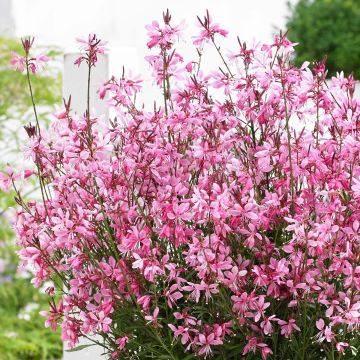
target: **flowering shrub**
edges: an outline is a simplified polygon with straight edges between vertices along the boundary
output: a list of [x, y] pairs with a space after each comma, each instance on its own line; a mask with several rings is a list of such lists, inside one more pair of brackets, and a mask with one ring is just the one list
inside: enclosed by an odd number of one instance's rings
[[[217, 41], [228, 34], [207, 15], [199, 19], [200, 33], [192, 39], [201, 57], [204, 46], [214, 46], [219, 55], [220, 70], [204, 74], [198, 60], [186, 62], [174, 47], [183, 30], [183, 25], [172, 26], [170, 13], [165, 12], [162, 25], [155, 21], [147, 27], [149, 39], [148, 46], [155, 53], [146, 58], [153, 70], [155, 83], [163, 89], [163, 100], [155, 102], [152, 112], [135, 103], [136, 95], [141, 92], [141, 80], [124, 75], [120, 78], [112, 78], [101, 87], [99, 94], [118, 115], [106, 125], [93, 117], [88, 106], [84, 115], [72, 113], [70, 100], [65, 102], [48, 132], [30, 124], [26, 128], [29, 138], [26, 155], [34, 160], [36, 171], [15, 175], [10, 171], [3, 176], [3, 182], [14, 183], [19, 210], [15, 227], [22, 249], [19, 254], [24, 264], [31, 264], [35, 270], [34, 285], [39, 286], [51, 278], [55, 286], [47, 288], [49, 295], [62, 294], [61, 301], [51, 300], [46, 325], [54, 329], [60, 324], [63, 339], [73, 348], [80, 338], [97, 334], [106, 354], [115, 359], [189, 359], [212, 356], [217, 359], [313, 359], [356, 358], [360, 311], [360, 214], [360, 105], [354, 97], [355, 79], [340, 74], [327, 86], [325, 64], [318, 63], [310, 70], [308, 62], [298, 69], [291, 64], [294, 45], [281, 33], [272, 44], [248, 46], [241, 42], [229, 56], [223, 55]], [[42, 200], [25, 202], [17, 185], [18, 179], [31, 175], [39, 179]], [[90, 73], [105, 45], [91, 34], [77, 63], [86, 62]], [[28, 71], [33, 69], [27, 51], [23, 61], [17, 60]]]

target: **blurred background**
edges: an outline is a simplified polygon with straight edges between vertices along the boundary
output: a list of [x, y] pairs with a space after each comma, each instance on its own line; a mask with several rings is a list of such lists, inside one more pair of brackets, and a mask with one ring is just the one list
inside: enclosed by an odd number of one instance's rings
[[[287, 8], [287, 0], [254, 0], [250, 1], [244, 0], [235, 1], [193, 0], [172, 1], [162, 0], [151, 1], [139, 0], [130, 1], [108, 0], [103, 1], [81, 0], [64, 0], [54, 5], [54, 1], [38, 0], [0, 0], [12, 7], [12, 20], [7, 21], [9, 28], [15, 36], [31, 35], [36, 37], [37, 43], [58, 46], [66, 53], [73, 53], [76, 49], [75, 37], [83, 37], [94, 31], [98, 37], [107, 41], [110, 51], [108, 61], [108, 73], [97, 77], [99, 82], [105, 81], [109, 75], [120, 75], [122, 71], [122, 66], [136, 74], [141, 74], [145, 81], [142, 102], [153, 104], [152, 99], [160, 94], [156, 92], [156, 87], [152, 86], [148, 64], [143, 59], [149, 52], [146, 46], [147, 40], [145, 25], [150, 23], [155, 19], [161, 20], [163, 11], [169, 8], [172, 15], [172, 23], [177, 24], [184, 20], [188, 24], [186, 32], [189, 36], [185, 41], [181, 41], [177, 49], [186, 61], [198, 57], [192, 44], [190, 36], [198, 31], [196, 16], [203, 16], [207, 8], [215, 21], [223, 25], [229, 32], [229, 37], [222, 42], [222, 47], [224, 51], [236, 43], [238, 34], [242, 41], [251, 42], [255, 41], [268, 42], [272, 40], [272, 35], [276, 29], [285, 27]], [[217, 68], [218, 64], [214, 49], [210, 47], [205, 52], [203, 58], [208, 60], [204, 64], [206, 70]]]
[[[94, 89], [112, 75], [121, 75], [123, 65], [144, 77], [144, 97], [140, 100], [151, 104], [158, 94], [150, 78], [149, 67], [143, 59], [149, 52], [146, 46], [147, 38], [144, 26], [155, 19], [161, 20], [162, 11], [169, 7], [175, 25], [184, 19], [188, 25], [186, 32], [189, 36], [196, 33], [196, 15], [203, 16], [207, 8], [215, 21], [230, 32], [228, 38], [223, 41], [221, 46], [223, 51], [237, 46], [236, 36], [247, 42], [271, 42], [275, 33], [289, 29], [289, 39], [297, 43], [295, 63], [300, 66], [305, 60], [318, 61], [327, 58], [328, 78], [342, 70], [348, 75], [353, 71], [356, 77], [360, 77], [360, 0], [221, 0], [158, 0], [154, 1], [142, 0], [121, 1], [117, 0], [64, 0], [60, 1], [38, 0], [0, 0], [0, 170], [4, 170], [9, 162], [22, 166], [23, 160], [20, 150], [24, 137], [23, 125], [28, 123], [32, 118], [25, 77], [8, 66], [11, 49], [21, 53], [20, 36], [35, 36], [37, 46], [49, 53], [54, 59], [45, 72], [33, 79], [36, 100], [40, 110], [43, 127], [50, 123], [53, 106], [61, 104], [62, 94], [73, 93], [80, 106], [85, 97], [80, 75], [74, 72], [73, 60], [76, 47], [75, 37], [83, 37], [92, 31], [108, 42], [109, 55], [105, 57], [96, 77]], [[31, 269], [19, 269], [14, 238], [10, 225], [13, 216], [14, 194], [0, 191], [0, 360], [98, 359], [100, 355], [94, 350], [89, 354], [64, 354], [59, 332], [53, 333], [43, 326], [44, 320], [39, 314], [39, 310], [47, 310], [47, 299], [42, 289], [34, 289], [31, 283]], [[196, 54], [189, 37], [179, 44], [179, 51], [188, 62]], [[205, 70], [216, 69], [219, 64], [211, 49], [205, 49]], [[95, 111], [102, 112], [101, 105], [94, 102]], [[33, 189], [29, 189], [28, 196], [37, 191], [34, 183]]]

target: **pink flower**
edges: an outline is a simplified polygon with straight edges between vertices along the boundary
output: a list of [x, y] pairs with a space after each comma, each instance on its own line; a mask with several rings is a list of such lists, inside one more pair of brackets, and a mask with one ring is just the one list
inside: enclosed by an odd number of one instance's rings
[[174, 285], [170, 286], [170, 289], [165, 292], [165, 296], [167, 297], [167, 302], [169, 307], [172, 308], [175, 303], [184, 296], [182, 294], [180, 291], [177, 291], [179, 287], [178, 284], [172, 284]]
[[189, 283], [189, 285], [185, 286], [182, 287], [183, 290], [192, 292], [191, 295], [195, 302], [199, 302], [201, 294], [201, 290], [205, 292], [205, 296], [206, 302], [207, 304], [210, 298], [211, 298], [213, 294], [217, 294], [219, 291], [217, 288], [217, 284], [207, 284], [202, 280], [200, 284], [195, 284]]
[[188, 212], [189, 208], [189, 203], [183, 203], [179, 205], [175, 203], [172, 205], [172, 209], [171, 211], [167, 213], [167, 217], [172, 220], [181, 220], [186, 221], [190, 220], [191, 216], [190, 212]]
[[156, 327], [162, 327], [161, 324], [158, 323], [158, 317], [157, 319], [160, 310], [159, 307], [156, 307], [153, 313], [153, 315], [147, 315], [143, 318], [148, 321], [147, 324], [151, 324]]
[[202, 21], [198, 16], [198, 18], [199, 24], [202, 29], [200, 33], [200, 34], [195, 37], [194, 38], [193, 44], [198, 47], [201, 47], [207, 42], [214, 39], [214, 35], [216, 34], [220, 34], [221, 36], [226, 37], [228, 33], [229, 32], [225, 30], [220, 28], [219, 24], [211, 24], [212, 20], [210, 16], [208, 10], [206, 14], [206, 15]]
[[50, 59], [47, 55], [43, 54], [38, 54], [34, 60], [32, 60], [34, 66], [31, 67], [32, 71], [34, 74], [39, 72], [43, 70], [45, 65]]
[[193, 66], [192, 62], [190, 62], [186, 64], [185, 68], [187, 72], [191, 73], [193, 68]]
[[354, 177], [353, 182], [352, 189], [354, 193], [354, 194], [356, 197], [360, 197], [360, 180], [355, 178]]
[[220, 72], [213, 72], [212, 75], [213, 80], [212, 85], [215, 89], [223, 89], [225, 95], [229, 95], [231, 91], [232, 85], [233, 80], [231, 78], [229, 74]]
[[144, 266], [144, 262], [142, 258], [136, 253], [133, 254], [133, 255], [136, 260], [133, 262], [132, 267], [132, 268], [137, 269], [137, 268], [142, 269]]
[[191, 340], [189, 329], [189, 327], [187, 327], [181, 326], [177, 327], [171, 324], [168, 324], [169, 328], [173, 331], [175, 341], [180, 335], [181, 339], [181, 343], [184, 345]]
[[143, 309], [144, 310], [148, 310], [149, 308], [150, 303], [151, 301], [151, 297], [149, 295], [145, 295], [140, 297], [139, 297], [137, 301], [139, 305], [141, 305]]
[[205, 355], [205, 357], [206, 357], [212, 353], [212, 351], [211, 346], [224, 344], [222, 343], [224, 342], [220, 339], [218, 337], [215, 333], [208, 334], [210, 335], [199, 334], [198, 339], [197, 345], [201, 346], [198, 352], [199, 355]]
[[15, 174], [13, 169], [10, 166], [6, 167], [5, 172], [0, 172], [0, 189], [4, 191], [5, 192], [9, 192], [14, 182], [24, 177], [28, 177], [29, 172], [25, 170], [22, 174]]
[[117, 339], [115, 342], [119, 347], [120, 352], [121, 351], [124, 350], [125, 347], [129, 340], [129, 337], [128, 336], [124, 336], [122, 337]]
[[96, 34], [89, 34], [87, 39], [79, 38], [78, 37], [77, 42], [81, 45], [79, 49], [86, 53], [85, 54], [76, 59], [74, 63], [79, 66], [83, 61], [87, 62], [90, 66], [94, 66], [98, 60], [98, 54], [104, 54], [107, 49], [105, 46], [107, 43], [97, 38]]
[[23, 48], [25, 52], [25, 56], [19, 56], [16, 52], [12, 51], [11, 53], [12, 57], [10, 61], [10, 65], [16, 70], [22, 72], [26, 69], [30, 71], [34, 74], [42, 70], [43, 70], [45, 63], [49, 61], [49, 57], [44, 54], [38, 54], [37, 56], [33, 57], [30, 56], [30, 50], [34, 42], [34, 38], [26, 38], [22, 40]]
[[276, 315], [272, 315], [269, 317], [264, 317], [264, 319], [261, 323], [260, 325], [263, 330], [264, 334], [267, 335], [271, 334], [273, 332], [273, 328], [271, 322], [272, 321], [278, 321], [278, 319], [274, 316]]
[[110, 331], [110, 326], [112, 323], [112, 322], [111, 318], [107, 317], [104, 311], [101, 311], [96, 314], [95, 314], [92, 312], [89, 313], [90, 318], [91, 318], [96, 322], [98, 327], [105, 333], [111, 332]]
[[25, 68], [26, 64], [26, 60], [25, 57], [23, 57], [17, 54], [16, 52], [12, 51], [11, 53], [12, 57], [10, 61], [11, 66], [16, 70], [18, 70], [21, 72], [23, 72]]
[[334, 335], [332, 331], [331, 326], [325, 326], [325, 323], [323, 319], [320, 319], [316, 321], [316, 326], [319, 331], [320, 329], [320, 331], [316, 336], [317, 341], [321, 343], [325, 340], [328, 342], [332, 342]]
[[62, 318], [63, 314], [64, 307], [63, 306], [63, 302], [60, 300], [57, 307], [55, 303], [52, 303], [50, 308], [50, 312], [45, 311], [41, 311], [40, 314], [42, 316], [47, 317], [46, 321], [45, 322], [45, 326], [46, 328], [51, 327], [53, 331], [54, 332], [55, 332], [57, 328], [57, 322]]
[[152, 47], [158, 46], [162, 49], [170, 49], [174, 40], [180, 36], [184, 28], [184, 24], [183, 22], [178, 25], [174, 27], [170, 25], [171, 16], [168, 9], [167, 12], [163, 13], [164, 27], [161, 27], [159, 23], [155, 21], [145, 27], [148, 32], [147, 34], [149, 38], [147, 45], [150, 48], [154, 48]]
[[341, 352], [339, 353], [344, 353], [347, 346], [348, 348], [349, 344], [345, 342], [338, 342], [337, 344], [336, 342], [336, 347], [337, 351]]
[[159, 275], [163, 274], [163, 270], [162, 270], [157, 262], [153, 262], [146, 265], [144, 269], [144, 276], [148, 281], [153, 282], [156, 276]]
[[281, 334], [285, 336], [287, 338], [291, 336], [294, 330], [300, 331], [300, 329], [296, 324], [294, 319], [289, 319], [289, 321], [287, 322], [283, 320], [278, 320], [278, 323], [281, 327]]
[[257, 322], [263, 317], [264, 317], [264, 313], [267, 308], [271, 305], [270, 302], [266, 302], [265, 304], [265, 296], [260, 296], [258, 300], [252, 305], [254, 309], [256, 312], [254, 315], [254, 321]]
[[174, 317], [179, 320], [184, 320], [185, 324], [188, 324], [194, 326], [198, 323], [197, 322], [196, 318], [188, 314], [186, 310], [182, 310], [184, 311], [181, 313], [176, 312], [174, 313]]
[[164, 49], [169, 49], [171, 46], [175, 38], [178, 37], [183, 29], [183, 24], [179, 24], [179, 25], [173, 28], [166, 24], [164, 28], [160, 28], [158, 21], [153, 21], [152, 24], [145, 26], [148, 31], [148, 35], [150, 39], [147, 44], [148, 48], [152, 48], [156, 46], [159, 46]]
[[255, 353], [258, 347], [261, 352], [262, 358], [265, 360], [269, 354], [272, 354], [272, 350], [264, 343], [260, 343], [256, 337], [249, 337], [248, 335], [247, 339], [247, 343], [244, 348], [244, 350], [242, 354], [245, 355], [249, 353], [249, 352], [253, 352], [255, 355]]

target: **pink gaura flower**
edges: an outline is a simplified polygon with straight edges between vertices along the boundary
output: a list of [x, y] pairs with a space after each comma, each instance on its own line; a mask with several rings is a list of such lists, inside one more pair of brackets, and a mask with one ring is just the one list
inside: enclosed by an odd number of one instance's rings
[[344, 353], [346, 349], [349, 345], [348, 343], [344, 342], [340, 342], [336, 343], [336, 348], [338, 352], [343, 353]]
[[171, 220], [175, 220], [180, 221], [178, 220], [189, 221], [191, 218], [191, 213], [187, 210], [189, 210], [190, 204], [188, 203], [183, 203], [179, 205], [176, 203], [175, 202], [172, 206], [172, 209], [167, 213], [167, 217]]
[[181, 292], [177, 290], [179, 289], [179, 285], [178, 284], [174, 284], [170, 286], [169, 291], [168, 289], [165, 293], [166, 298], [167, 296], [167, 302], [169, 307], [172, 308], [174, 303], [175, 305], [177, 301], [177, 300], [181, 299], [183, 296]]
[[83, 61], [87, 62], [90, 66], [94, 66], [98, 60], [98, 54], [104, 54], [107, 49], [105, 46], [107, 43], [97, 38], [96, 34], [89, 34], [87, 39], [83, 38], [77, 38], [77, 41], [80, 45], [80, 50], [86, 53], [75, 60], [74, 64], [80, 66]]
[[245, 355], [251, 352], [255, 354], [257, 349], [259, 349], [261, 353], [262, 359], [266, 360], [268, 355], [269, 355], [273, 353], [271, 349], [264, 343], [259, 342], [259, 340], [255, 337], [249, 337], [248, 335], [247, 339], [247, 343], [245, 346], [242, 354]]
[[208, 42], [214, 39], [215, 34], [218, 34], [224, 37], [226, 37], [228, 33], [229, 32], [225, 30], [220, 28], [219, 24], [215, 23], [212, 23], [212, 20], [210, 15], [208, 11], [207, 11], [205, 16], [203, 20], [198, 17], [199, 26], [202, 28], [201, 32], [196, 36], [194, 38], [193, 44], [198, 47], [203, 47], [204, 43]]
[[196, 301], [194, 302], [199, 302], [201, 294], [201, 290], [205, 292], [205, 295], [206, 303], [208, 303], [213, 294], [217, 294], [219, 292], [217, 284], [208, 284], [206, 283], [202, 280], [200, 284], [197, 284], [189, 283], [189, 285], [183, 286], [182, 289], [186, 291], [190, 291], [191, 293], [191, 297]]
[[158, 45], [162, 49], [170, 49], [174, 41], [181, 36], [182, 31], [184, 30], [185, 26], [184, 22], [181, 23], [174, 27], [169, 24], [170, 20], [168, 20], [169, 16], [171, 20], [171, 16], [169, 15], [166, 20], [164, 15], [165, 26], [161, 27], [157, 21], [153, 21], [150, 25], [146, 25], [147, 33], [149, 40], [147, 44], [148, 48], [152, 48]]
[[270, 302], [265, 302], [265, 296], [260, 296], [258, 300], [255, 302], [254, 302], [252, 306], [256, 312], [255, 311], [254, 317], [254, 321], [257, 322], [262, 318], [264, 317], [265, 310], [271, 305]]
[[151, 324], [156, 327], [162, 327], [162, 325], [158, 323], [158, 315], [160, 310], [159, 307], [156, 307], [152, 315], [147, 315], [144, 317], [147, 322], [147, 324]]
[[117, 339], [115, 342], [119, 347], [120, 352], [121, 351], [124, 350], [125, 347], [129, 340], [129, 337], [128, 336], [124, 336], [122, 337]]
[[317, 341], [321, 343], [325, 340], [328, 342], [332, 342], [333, 338], [334, 340], [334, 335], [332, 331], [331, 326], [325, 326], [325, 323], [323, 319], [320, 319], [316, 321], [316, 326], [319, 331], [320, 329], [320, 331], [316, 336]]
[[175, 312], [174, 315], [175, 318], [179, 320], [184, 320], [185, 324], [188, 324], [194, 326], [197, 324], [197, 319], [193, 316], [189, 315], [187, 310], [185, 308], [182, 312], [182, 313]]
[[135, 260], [132, 265], [132, 268], [135, 269], [140, 268], [138, 269], [143, 269], [144, 265], [144, 260], [136, 253], [133, 254], [133, 255], [135, 259]]
[[96, 314], [92, 312], [89, 313], [90, 318], [96, 322], [98, 327], [99, 328], [105, 333], [111, 332], [110, 331], [110, 326], [112, 323], [112, 322], [111, 318], [107, 317], [104, 311], [101, 310], [101, 311]]
[[271, 315], [270, 317], [264, 317], [264, 319], [261, 323], [260, 325], [263, 330], [264, 334], [267, 335], [271, 334], [273, 332], [273, 328], [271, 322], [272, 321], [276, 321], [280, 320], [276, 318], [275, 315]]
[[25, 57], [18, 55], [16, 52], [12, 51], [11, 54], [12, 57], [10, 61], [11, 66], [16, 70], [18, 70], [21, 72], [25, 71], [26, 61]]
[[151, 296], [147, 295], [142, 295], [144, 296], [140, 296], [137, 300], [138, 304], [142, 306], [143, 310], [148, 310], [151, 302]]
[[175, 340], [179, 337], [181, 337], [181, 343], [184, 345], [190, 341], [191, 340], [190, 331], [189, 327], [179, 326], [177, 327], [171, 324], [168, 324], [169, 328], [173, 331]]
[[223, 344], [223, 342], [218, 336], [218, 334], [212, 333], [208, 334], [210, 335], [199, 334], [198, 336], [198, 340], [197, 345], [201, 346], [198, 352], [199, 355], [205, 355], [205, 357], [209, 356], [212, 352], [211, 346], [214, 346]]
[[55, 303], [52, 303], [50, 307], [50, 312], [45, 311], [41, 311], [40, 314], [41, 315], [47, 318], [45, 322], [45, 326], [46, 328], [51, 327], [54, 333], [56, 331], [57, 327], [57, 322], [62, 318], [64, 309], [63, 304], [64, 303], [60, 300], [57, 307]]
[[287, 322], [283, 320], [278, 320], [278, 324], [280, 325], [281, 329], [281, 334], [285, 336], [287, 338], [291, 336], [294, 330], [300, 331], [300, 329], [296, 324], [294, 319], [289, 319], [289, 321]]

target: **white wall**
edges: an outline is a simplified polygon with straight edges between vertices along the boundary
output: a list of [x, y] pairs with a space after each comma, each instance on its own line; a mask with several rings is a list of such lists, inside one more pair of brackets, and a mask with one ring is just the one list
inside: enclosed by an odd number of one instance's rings
[[7, 36], [14, 36], [15, 31], [15, 27], [12, 10], [12, 1], [10, 0], [0, 0], [0, 36], [4, 35]]
[[[71, 109], [82, 114], [83, 114], [87, 107], [87, 90], [88, 68], [86, 63], [84, 61], [79, 67], [74, 64], [75, 60], [81, 55], [79, 52], [71, 51], [66, 51], [64, 55], [63, 87], [63, 96], [67, 101], [71, 94]], [[91, 73], [90, 94], [90, 106], [91, 114], [95, 109], [95, 114], [100, 115], [107, 115], [107, 108], [104, 102], [100, 100], [97, 94], [98, 84], [103, 83], [109, 79], [109, 68], [108, 54], [100, 54], [98, 57], [97, 67], [93, 68]]]
[[[284, 26], [287, 10], [286, 6], [287, 0], [156, 0], [152, 1], [146, 0], [63, 0], [59, 1], [51, 0], [12, 0], [16, 25], [16, 32], [17, 36], [31, 35], [36, 36], [38, 43], [56, 45], [66, 48], [75, 46], [75, 37], [85, 36], [91, 32], [95, 32], [100, 38], [109, 41], [108, 45], [111, 49], [109, 75], [120, 75], [124, 64], [126, 68], [131, 67], [136, 74], [140, 73], [145, 80], [144, 85], [144, 96], [140, 97], [141, 101], [152, 104], [159, 94], [154, 87], [151, 79], [148, 65], [142, 58], [150, 53], [146, 46], [147, 38], [144, 26], [155, 19], [161, 20], [163, 10], [169, 8], [175, 24], [185, 19], [188, 24], [187, 32], [190, 36], [198, 31], [196, 15], [203, 16], [208, 8], [214, 20], [230, 31], [229, 38], [222, 42], [224, 51], [231, 47], [237, 48], [237, 35], [244, 41], [251, 41], [255, 39], [262, 41], [271, 41], [273, 32]], [[220, 63], [218, 56], [213, 50], [207, 50], [204, 56], [203, 68], [208, 69], [216, 69]], [[197, 57], [190, 38], [187, 42], [183, 42], [177, 47], [187, 62]]]
[[270, 40], [273, 26], [283, 27], [287, 0], [156, 0], [152, 1], [146, 0], [63, 0], [59, 1], [51, 0], [13, 0], [17, 35], [31, 34], [38, 37], [41, 42], [60, 45], [64, 47], [71, 46], [74, 42], [74, 37], [94, 31], [111, 42], [112, 46], [134, 46], [144, 51], [146, 38], [144, 25], [151, 22], [154, 18], [160, 18], [162, 11], [168, 7], [173, 15], [174, 22], [185, 19], [193, 25], [196, 21], [196, 15], [203, 15], [208, 8], [216, 21], [224, 24], [233, 33], [233, 37], [239, 36], [245, 40], [250, 40], [254, 37], [260, 40]]

